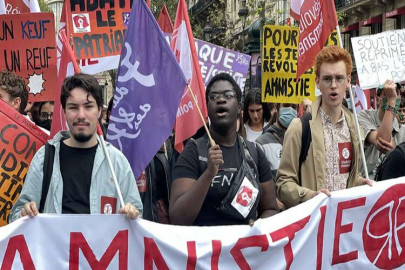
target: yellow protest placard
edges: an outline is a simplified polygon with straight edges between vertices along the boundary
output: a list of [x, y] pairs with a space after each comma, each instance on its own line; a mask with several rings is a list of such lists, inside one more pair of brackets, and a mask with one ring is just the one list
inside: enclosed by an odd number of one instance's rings
[[[262, 71], [262, 101], [276, 103], [292, 103], [297, 104], [301, 103], [303, 99], [307, 98], [311, 100], [315, 100], [315, 74], [313, 68], [309, 69], [300, 79], [296, 84], [296, 78], [298, 54], [299, 29], [296, 27], [265, 25], [263, 30]], [[338, 40], [336, 30], [331, 35], [326, 45], [338, 45]]]

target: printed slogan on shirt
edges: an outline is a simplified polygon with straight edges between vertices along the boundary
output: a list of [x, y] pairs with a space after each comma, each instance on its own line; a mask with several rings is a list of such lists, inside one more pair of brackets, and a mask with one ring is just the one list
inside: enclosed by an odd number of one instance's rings
[[20, 195], [29, 166], [33, 157], [37, 151], [47, 140], [47, 135], [43, 132], [25, 117], [12, 108], [7, 104], [0, 100], [0, 226], [7, 225], [8, 216], [12, 207]]
[[[297, 63], [298, 55], [299, 32], [297, 27], [279, 26], [265, 25], [263, 32], [262, 72], [262, 99], [264, 102], [285, 103], [292, 103], [297, 104], [301, 103], [303, 99], [307, 98], [311, 100], [315, 100], [315, 74], [313, 68], [309, 69], [300, 79], [296, 84]], [[326, 45], [337, 45], [338, 43], [336, 32], [332, 32]]]
[[68, 16], [70, 23], [70, 33], [73, 37], [73, 43], [74, 49], [77, 59], [97, 58], [107, 56], [119, 55], [124, 44], [124, 40], [126, 29], [129, 23], [132, 4], [132, 0], [93, 1], [77, 0], [68, 0]]

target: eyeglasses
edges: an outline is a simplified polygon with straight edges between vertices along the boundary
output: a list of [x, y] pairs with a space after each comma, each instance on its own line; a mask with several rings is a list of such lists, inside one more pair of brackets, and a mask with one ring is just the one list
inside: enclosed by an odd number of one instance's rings
[[325, 86], [329, 86], [328, 87], [332, 85], [333, 79], [335, 79], [336, 84], [339, 86], [343, 86], [345, 84], [347, 77], [345, 76], [338, 76], [334, 77], [330, 76], [326, 76], [321, 79], [321, 80]]
[[49, 113], [49, 114], [45, 112], [44, 112], [40, 114], [40, 119], [43, 120], [52, 119], [53, 117], [53, 113]]
[[222, 93], [210, 93], [208, 96], [208, 100], [211, 101], [216, 101], [223, 97], [224, 98], [227, 100], [229, 100], [236, 97], [237, 96], [236, 92], [232, 91], [226, 91]]

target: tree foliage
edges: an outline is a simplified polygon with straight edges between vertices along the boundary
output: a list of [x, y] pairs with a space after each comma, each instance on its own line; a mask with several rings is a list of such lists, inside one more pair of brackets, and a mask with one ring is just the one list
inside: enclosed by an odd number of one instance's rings
[[178, 3], [178, 1], [174, 0], [154, 0], [152, 1], [151, 2], [151, 10], [156, 19], [157, 19], [159, 15], [164, 4], [166, 4], [169, 14], [173, 24], [174, 24], [176, 14]]
[[53, 12], [49, 5], [43, 0], [38, 0], [38, 2], [41, 12]]

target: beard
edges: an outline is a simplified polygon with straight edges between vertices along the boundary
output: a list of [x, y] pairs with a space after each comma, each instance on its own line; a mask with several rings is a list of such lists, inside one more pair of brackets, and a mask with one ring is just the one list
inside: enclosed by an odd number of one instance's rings
[[79, 142], [82, 143], [88, 142], [93, 136], [94, 135], [87, 134], [89, 135], [83, 134], [73, 134], [74, 139]]

